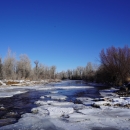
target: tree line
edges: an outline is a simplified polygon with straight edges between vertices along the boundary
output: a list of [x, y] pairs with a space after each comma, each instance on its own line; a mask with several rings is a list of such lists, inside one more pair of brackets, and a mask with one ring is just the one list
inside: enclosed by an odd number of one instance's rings
[[100, 81], [101, 79], [107, 83], [110, 83], [116, 85], [121, 85], [126, 82], [129, 82], [130, 80], [130, 48], [127, 46], [122, 47], [124, 48], [119, 47], [117, 48], [113, 46], [112, 47], [105, 49], [107, 50], [102, 49], [100, 53], [100, 59], [101, 65], [98, 70], [98, 77]]
[[117, 48], [113, 46], [108, 48], [105, 50], [106, 49], [102, 49], [99, 55], [100, 61], [100, 65], [95, 65], [90, 62], [85, 66], [87, 67], [77, 67], [76, 69], [72, 70], [63, 71], [60, 73], [59, 74], [62, 79], [81, 79], [85, 80], [89, 82], [95, 82], [107, 84], [114, 85], [120, 85], [120, 86], [126, 83], [130, 82], [130, 48], [127, 46], [122, 47], [124, 48], [118, 47]]
[[17, 60], [15, 56], [11, 51], [12, 50], [8, 49], [8, 52], [5, 58], [2, 61], [2, 58], [0, 58], [0, 80], [4, 79], [19, 80], [23, 79], [32, 80], [50, 79], [55, 79], [56, 70], [56, 66], [53, 66], [55, 65], [49, 67], [44, 65], [38, 61], [39, 60], [34, 61], [35, 66], [33, 67], [32, 68], [31, 61], [27, 55], [25, 54], [23, 54], [19, 56], [19, 60]]
[[63, 71], [59, 73], [58, 72], [58, 76], [62, 79], [78, 80], [84, 80], [93, 82], [94, 80], [94, 76], [98, 68], [98, 65], [94, 64], [93, 64], [90, 62], [89, 61], [85, 67], [82, 67], [80, 66], [75, 69], [71, 70]]
[[120, 47], [115, 47], [113, 46], [106, 49], [102, 49], [100, 53], [99, 52], [100, 64], [98, 65], [94, 64], [90, 62], [89, 61], [85, 67], [80, 66], [75, 69], [72, 70], [68, 69], [67, 71], [63, 71], [58, 73], [56, 73], [56, 66], [54, 65], [49, 67], [42, 64], [37, 60], [34, 61], [35, 66], [33, 68], [31, 65], [31, 61], [27, 55], [25, 54], [20, 55], [19, 60], [16, 59], [14, 54], [9, 49], [7, 55], [4, 59], [0, 58], [0, 80], [3, 79], [26, 79], [33, 80], [52, 79], [62, 79], [81, 80], [85, 80], [89, 82], [95, 82], [108, 84], [115, 85], [122, 85], [126, 82], [130, 82], [130, 49], [128, 46]]

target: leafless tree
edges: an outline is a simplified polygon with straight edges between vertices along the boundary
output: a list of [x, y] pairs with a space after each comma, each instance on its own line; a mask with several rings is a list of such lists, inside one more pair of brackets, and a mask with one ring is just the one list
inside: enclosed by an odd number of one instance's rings
[[22, 79], [26, 79], [29, 78], [29, 77], [31, 73], [31, 62], [27, 55], [26, 54], [22, 54], [21, 56], [20, 54], [20, 59], [17, 63], [17, 70], [18, 78]]
[[39, 70], [38, 66], [39, 62], [37, 59], [35, 62], [34, 60], [35, 68], [34, 69], [35, 79], [38, 80], [39, 71], [38, 68]]
[[73, 70], [71, 70], [63, 71], [57, 74], [60, 79], [67, 79], [78, 80], [82, 80], [83, 79], [89, 81], [94, 81], [95, 77], [94, 77], [97, 70], [97, 69], [96, 65], [94, 65], [90, 62], [89, 62], [86, 67], [82, 67], [80, 66]]
[[104, 68], [109, 74], [110, 75], [113, 77], [113, 82], [116, 84], [122, 85], [123, 83], [130, 74], [130, 48], [127, 46], [126, 46], [122, 48], [118, 47], [119, 48], [116, 48], [112, 46], [112, 47], [109, 48], [105, 50], [103, 49], [100, 54], [101, 63]]
[[77, 70], [77, 73], [78, 79], [82, 79], [83, 69], [83, 67], [79, 67], [81, 66], [77, 67], [76, 72]]
[[3, 79], [3, 68], [2, 63], [2, 59], [0, 57], [0, 80]]
[[50, 77], [51, 79], [55, 79], [56, 66], [51, 66], [50, 69]]
[[42, 64], [40, 64], [38, 68], [38, 79], [48, 79], [46, 77], [48, 76], [46, 75], [45, 74], [45, 66]]
[[16, 77], [15, 73], [16, 71], [16, 61], [14, 53], [13, 55], [10, 49], [8, 49], [8, 51], [7, 55], [4, 60], [3, 65], [3, 74], [4, 78], [9, 79], [15, 79]]
[[72, 79], [72, 71], [71, 70], [67, 70], [66, 74], [68, 79]]
[[93, 81], [94, 79], [95, 74], [95, 70], [94, 65], [90, 62], [88, 62], [85, 68], [85, 79], [88, 81]]

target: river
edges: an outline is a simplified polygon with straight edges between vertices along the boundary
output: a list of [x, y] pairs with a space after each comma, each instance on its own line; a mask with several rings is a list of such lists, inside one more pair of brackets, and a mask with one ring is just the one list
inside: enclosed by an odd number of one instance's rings
[[21, 115], [25, 114], [26, 113], [31, 113], [31, 109], [36, 107], [38, 106], [34, 103], [39, 100], [40, 100], [40, 97], [45, 95], [44, 101], [57, 101], [56, 99], [54, 99], [52, 100], [49, 96], [45, 96], [46, 95], [53, 94], [59, 95], [63, 95], [67, 97], [66, 101], [68, 102], [72, 102], [75, 104], [82, 104], [82, 102], [76, 98], [85, 97], [90, 98], [94, 100], [96, 99], [94, 98], [100, 98], [102, 97], [99, 92], [100, 88], [101, 89], [103, 88], [99, 86], [98, 87], [93, 85], [92, 86], [87, 84], [86, 82], [79, 80], [75, 80], [69, 81], [71, 80], [68, 80], [64, 81], [56, 83], [49, 83], [51, 84], [37, 86], [35, 89], [34, 85], [31, 89], [31, 87], [25, 87], [21, 88], [17, 87], [12, 87], [14, 88], [7, 90], [9, 89], [2, 90], [5, 94], [5, 91], [9, 93], [8, 94], [13, 91], [19, 90], [28, 91], [25, 93], [13, 95], [12, 97], [0, 98], [0, 127], [16, 123], [20, 118], [21, 120]]

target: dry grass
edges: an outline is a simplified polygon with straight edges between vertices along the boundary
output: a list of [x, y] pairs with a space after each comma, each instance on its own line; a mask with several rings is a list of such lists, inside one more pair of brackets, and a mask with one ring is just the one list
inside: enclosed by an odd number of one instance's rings
[[6, 85], [19, 84], [19, 82], [12, 81], [8, 81], [7, 80]]

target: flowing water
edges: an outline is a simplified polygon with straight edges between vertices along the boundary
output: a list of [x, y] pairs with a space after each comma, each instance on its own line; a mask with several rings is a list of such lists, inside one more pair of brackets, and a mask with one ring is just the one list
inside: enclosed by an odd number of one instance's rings
[[[15, 123], [20, 119], [21, 115], [25, 113], [30, 113], [32, 108], [36, 107], [37, 106], [33, 103], [36, 101], [40, 99], [40, 97], [51, 93], [49, 92], [52, 90], [41, 90], [29, 89], [27, 93], [20, 94], [18, 95], [14, 95], [13, 97], [7, 98], [0, 98], [0, 127], [3, 126]], [[76, 98], [77, 97], [86, 97], [97, 98], [101, 97], [99, 93], [99, 87], [96, 87], [87, 89], [81, 89], [75, 90], [74, 88], [70, 89], [62, 89], [62, 87], [67, 86], [76, 86], [74, 87], [83, 86], [87, 86], [87, 84], [85, 82], [81, 81], [72, 81], [68, 80], [70, 81], [65, 81], [58, 83], [52, 83], [45, 86], [48, 87], [50, 86], [55, 87], [59, 87], [55, 90], [58, 91], [58, 94], [67, 96], [68, 98], [67, 100], [72, 102], [77, 103]], [[43, 100], [48, 100], [48, 98], [47, 98]]]

